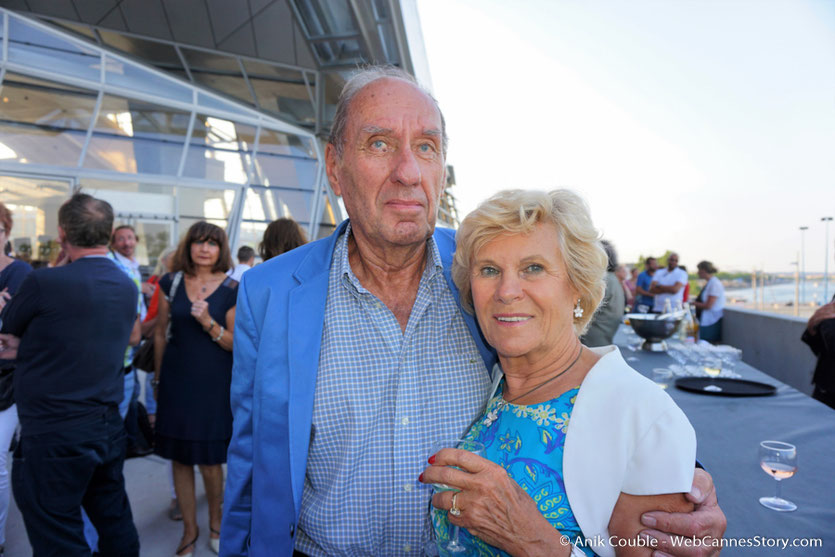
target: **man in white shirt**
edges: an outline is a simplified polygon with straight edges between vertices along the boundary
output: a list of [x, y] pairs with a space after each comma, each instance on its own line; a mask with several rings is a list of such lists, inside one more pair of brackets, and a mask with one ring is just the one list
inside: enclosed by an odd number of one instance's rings
[[237, 254], [237, 258], [239, 262], [234, 268], [227, 272], [227, 275], [231, 278], [239, 282], [244, 272], [252, 268], [255, 263], [255, 252], [252, 247], [244, 245], [239, 248]]
[[682, 304], [684, 287], [688, 281], [688, 277], [686, 272], [678, 267], [679, 257], [677, 253], [671, 253], [668, 258], [667, 267], [659, 270], [654, 274], [650, 287], [650, 291], [654, 296], [654, 301], [653, 312], [662, 313], [665, 308], [668, 299], [670, 302], [670, 308], [674, 310]]

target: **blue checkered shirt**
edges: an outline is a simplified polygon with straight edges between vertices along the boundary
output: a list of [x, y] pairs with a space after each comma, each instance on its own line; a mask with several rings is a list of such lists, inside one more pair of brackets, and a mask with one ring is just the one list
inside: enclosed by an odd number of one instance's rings
[[491, 386], [487, 370], [444, 277], [440, 255], [433, 239], [427, 241], [428, 257], [405, 333], [391, 311], [361, 284], [349, 266], [347, 240], [351, 227], [337, 241], [331, 267], [313, 413], [313, 425], [295, 549], [314, 557], [337, 555], [421, 555], [429, 532], [428, 512], [432, 489], [416, 480], [427, 464], [435, 440], [461, 437], [483, 408]]

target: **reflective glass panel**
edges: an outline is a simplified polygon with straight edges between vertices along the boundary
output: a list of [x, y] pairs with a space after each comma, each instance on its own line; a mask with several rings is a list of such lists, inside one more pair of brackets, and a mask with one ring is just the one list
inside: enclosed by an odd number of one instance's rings
[[[235, 199], [235, 190], [229, 189], [213, 189], [186, 187], [178, 187], [179, 218], [215, 221], [224, 221], [222, 228], [226, 226], [225, 222], [228, 218]], [[181, 222], [181, 232], [184, 231]]]
[[100, 28], [99, 33], [104, 43], [118, 50], [129, 54], [158, 66], [163, 66], [167, 69], [175, 68], [182, 69], [182, 63], [174, 47], [168, 44], [120, 34], [116, 32], [105, 30]]
[[[94, 42], [98, 42], [93, 30], [91, 27], [82, 24], [64, 21], [58, 21], [52, 20], [51, 24], [69, 31], [70, 32], [80, 35]], [[0, 30], [0, 36], [2, 33]]]
[[[202, 92], [198, 92], [198, 103], [202, 108], [206, 108], [210, 110], [218, 110], [234, 114], [242, 112], [241, 107], [231, 103], [211, 95], [206, 94]], [[246, 102], [251, 102], [251, 98]]]
[[293, 187], [313, 190], [315, 183], [317, 164], [315, 160], [264, 154], [258, 154], [255, 161], [255, 172], [253, 178], [254, 182], [267, 186]]
[[192, 71], [197, 70], [207, 70], [227, 72], [233, 72], [240, 75], [240, 67], [236, 58], [232, 56], [225, 56], [220, 54], [201, 51], [188, 48], [180, 48], [183, 54], [189, 67]]
[[258, 153], [278, 154], [309, 158], [315, 158], [316, 154], [311, 139], [264, 128], [262, 128], [258, 148]]
[[57, 238], [57, 216], [60, 205], [70, 197], [70, 182], [60, 180], [0, 175], [0, 199], [11, 212], [14, 223], [10, 235], [10, 240], [15, 257], [28, 262], [35, 267], [42, 267], [53, 261], [60, 250]]
[[54, 33], [50, 33], [32, 25], [19, 18], [9, 15], [9, 40], [8, 49], [9, 61], [58, 74], [100, 82], [100, 53], [94, 49], [69, 40]]
[[314, 108], [304, 82], [288, 82], [250, 77], [250, 82], [255, 92], [261, 109], [277, 114], [296, 122], [311, 125], [315, 125], [315, 117]]
[[247, 182], [252, 150], [255, 142], [256, 127], [246, 125], [206, 115], [197, 115], [192, 134], [183, 175], [187, 176], [242, 184]]
[[190, 115], [186, 112], [154, 104], [111, 96], [105, 96], [84, 163], [84, 167], [105, 169], [127, 172], [176, 175], [182, 154]]
[[268, 225], [268, 222], [243, 221], [240, 227], [238, 237], [238, 247], [247, 245], [256, 250], [256, 258], [260, 260], [260, 256], [258, 253], [259, 245], [263, 238], [264, 231]]
[[248, 189], [244, 206], [243, 219], [249, 221], [264, 221], [269, 222], [278, 218], [285, 217], [293, 218], [305, 228], [308, 224], [312, 206], [313, 192], [278, 188], [267, 188], [254, 186]]
[[7, 72], [0, 93], [0, 158], [13, 159], [26, 163], [50, 164], [76, 167], [95, 106], [96, 93], [66, 85], [42, 80]]
[[193, 99], [192, 89], [185, 85], [143, 68], [135, 64], [106, 55], [106, 71], [105, 80], [107, 84], [182, 102], [191, 103]]
[[249, 106], [255, 106], [255, 102], [251, 92], [242, 75], [224, 75], [198, 70], [192, 70], [192, 76], [195, 82], [208, 88], [216, 90], [240, 101]]

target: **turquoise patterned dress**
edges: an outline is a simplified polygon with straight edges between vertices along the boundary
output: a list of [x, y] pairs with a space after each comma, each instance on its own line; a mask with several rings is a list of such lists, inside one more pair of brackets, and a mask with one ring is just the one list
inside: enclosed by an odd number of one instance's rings
[[[496, 395], [489, 401], [484, 416], [473, 424], [465, 437], [483, 443], [485, 447], [483, 456], [503, 467], [514, 480], [537, 502], [540, 512], [558, 530], [573, 541], [583, 537], [566, 496], [563, 478], [563, 449], [570, 418], [579, 387], [566, 392], [554, 399], [528, 406], [502, 403], [503, 383]], [[459, 533], [459, 541], [469, 549], [468, 555], [489, 556], [507, 556], [508, 554], [472, 536], [463, 527]], [[449, 540], [450, 528], [446, 511], [432, 507], [431, 518], [436, 540], [440, 545]], [[582, 550], [589, 556], [596, 555], [590, 548], [583, 546]]]

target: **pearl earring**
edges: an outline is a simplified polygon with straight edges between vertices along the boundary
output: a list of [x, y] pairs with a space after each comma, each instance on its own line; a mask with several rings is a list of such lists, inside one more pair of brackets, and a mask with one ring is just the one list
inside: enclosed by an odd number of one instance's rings
[[580, 305], [580, 299], [578, 299], [577, 303], [573, 311], [575, 319], [583, 318], [582, 317], [584, 313], [583, 309]]

